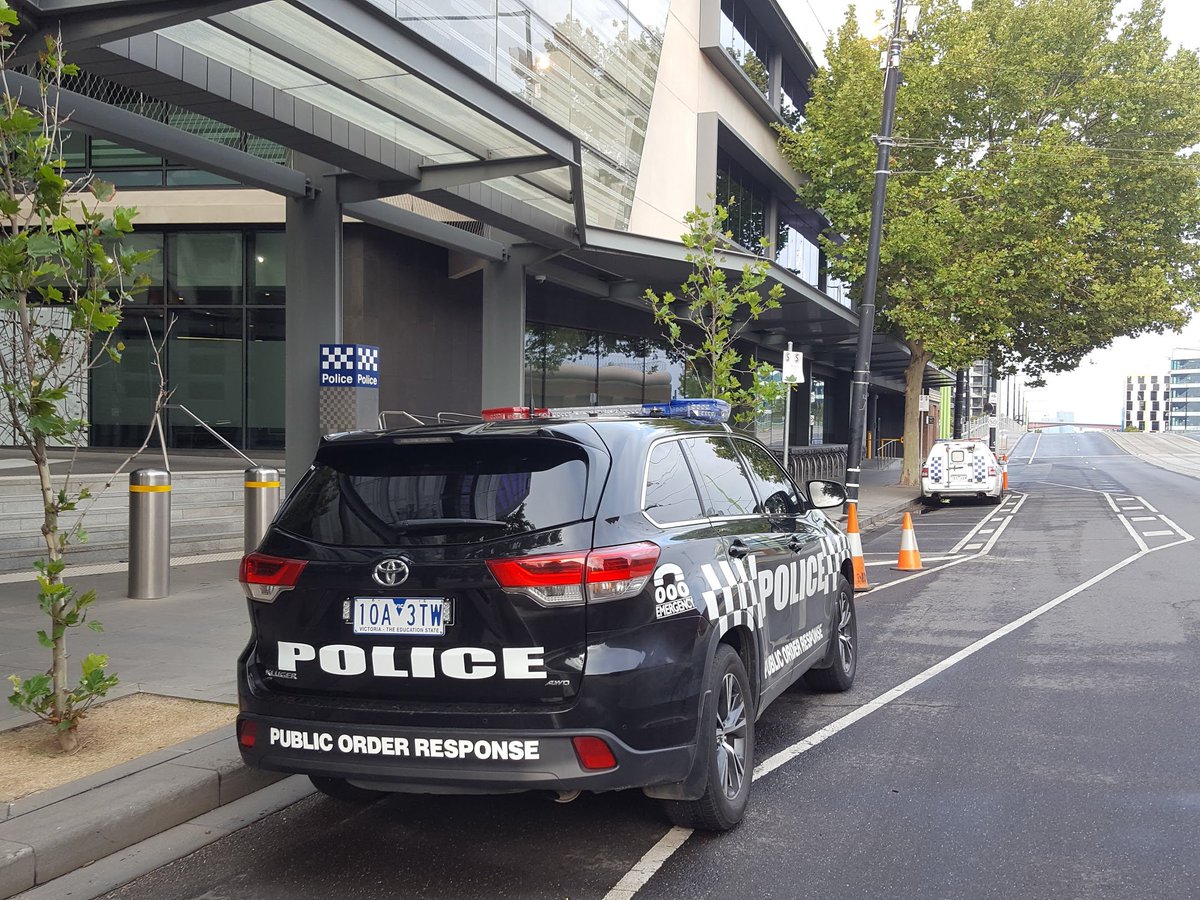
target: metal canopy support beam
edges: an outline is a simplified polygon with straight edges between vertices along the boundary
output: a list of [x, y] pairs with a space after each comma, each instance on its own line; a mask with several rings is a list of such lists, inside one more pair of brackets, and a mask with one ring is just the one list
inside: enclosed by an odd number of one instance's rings
[[285, 374], [287, 387], [285, 403], [286, 465], [290, 487], [295, 485], [312, 462], [320, 437], [319, 384], [319, 344], [341, 342], [343, 273], [342, 256], [342, 210], [337, 198], [334, 166], [296, 153], [295, 164], [308, 175], [318, 190], [312, 199], [288, 198], [286, 205], [286, 242], [288, 295], [285, 316]]
[[[241, 183], [290, 197], [305, 197], [308, 183], [304, 173], [236, 149], [188, 133], [167, 125], [71, 91], [59, 90], [56, 97], [51, 93], [50, 102], [57, 103], [61, 113], [74, 127], [121, 144], [192, 165], [212, 173], [233, 179]], [[23, 106], [36, 106], [40, 101], [37, 82], [33, 78], [9, 71], [6, 76], [9, 86]]]
[[452, 94], [484, 116], [514, 131], [568, 165], [574, 161], [576, 140], [566, 131], [527, 105], [518, 101], [497, 84], [467, 68], [440, 49], [407, 29], [395, 18], [375, 7], [350, 0], [288, 0], [291, 4], [420, 78]]
[[579, 247], [579, 240], [574, 223], [566, 221], [483, 184], [475, 183], [427, 192], [426, 198], [439, 205], [475, 219], [486, 222], [520, 237], [554, 250], [570, 249]]
[[424, 165], [420, 167], [420, 176], [415, 180], [401, 180], [376, 182], [354, 176], [349, 176], [339, 180], [339, 196], [342, 202], [349, 203], [401, 194], [416, 194], [505, 177], [516, 176], [546, 169], [562, 167], [562, 163], [553, 156], [538, 155], [530, 157], [484, 160], [436, 165]]
[[143, 2], [108, 3], [80, 2], [76, 0], [45, 0], [31, 4], [37, 9], [36, 19], [30, 23], [33, 31], [26, 36], [10, 65], [20, 65], [33, 62], [44, 45], [44, 36], [61, 34], [63, 45], [70, 51], [76, 52], [108, 42], [141, 34], [252, 5], [259, 0], [150, 0]]
[[[451, 128], [433, 112], [423, 111], [391, 94], [374, 87], [369, 80], [360, 80], [318, 55], [298, 47], [279, 36], [234, 15], [228, 14], [209, 18], [210, 22], [228, 33], [273, 55], [286, 59], [293, 65], [316, 76], [324, 81], [428, 132], [480, 159], [488, 159], [495, 150], [473, 136]], [[566, 202], [570, 202], [570, 193], [551, 179], [527, 171], [524, 178], [528, 183]]]
[[526, 320], [526, 284], [524, 263], [519, 257], [508, 261], [488, 263], [483, 272], [482, 317], [482, 408], [524, 405], [524, 355]]
[[477, 235], [449, 224], [437, 221], [380, 200], [370, 200], [343, 206], [343, 211], [347, 215], [372, 225], [450, 249], [493, 261], [502, 261], [508, 257], [503, 244]]

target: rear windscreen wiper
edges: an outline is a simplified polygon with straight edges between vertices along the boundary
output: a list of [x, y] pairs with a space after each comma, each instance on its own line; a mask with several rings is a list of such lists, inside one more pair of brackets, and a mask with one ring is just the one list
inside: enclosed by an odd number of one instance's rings
[[503, 529], [508, 527], [508, 523], [503, 521], [488, 519], [464, 518], [423, 518], [405, 520], [393, 526], [393, 530], [398, 533], [425, 532], [459, 528], [498, 528]]

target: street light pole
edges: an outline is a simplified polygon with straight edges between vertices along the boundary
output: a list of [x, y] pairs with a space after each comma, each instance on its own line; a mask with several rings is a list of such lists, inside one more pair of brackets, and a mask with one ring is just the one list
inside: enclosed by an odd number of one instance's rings
[[855, 364], [851, 387], [851, 412], [846, 474], [847, 504], [857, 507], [858, 502], [866, 421], [866, 408], [870, 370], [875, 311], [875, 303], [887, 179], [889, 174], [896, 97], [900, 76], [900, 60], [904, 14], [904, 0], [896, 0], [893, 26], [883, 64], [885, 74], [883, 106], [872, 202], [863, 297], [859, 307], [859, 326]]

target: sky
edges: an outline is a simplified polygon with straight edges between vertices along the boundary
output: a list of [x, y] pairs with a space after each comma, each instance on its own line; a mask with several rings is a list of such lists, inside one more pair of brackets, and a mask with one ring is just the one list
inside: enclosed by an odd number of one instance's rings
[[[1046, 387], [1027, 390], [1025, 394], [1030, 415], [1034, 419], [1052, 416], [1061, 411], [1073, 411], [1076, 421], [1119, 424], [1123, 412], [1126, 375], [1167, 375], [1170, 353], [1177, 348], [1200, 349], [1200, 316], [1196, 316], [1181, 332], [1118, 339], [1108, 348], [1092, 352], [1074, 372], [1046, 376]], [[797, 31], [819, 62], [823, 61], [826, 36], [841, 24], [851, 0], [779, 0]], [[1200, 50], [1200, 3], [1195, 0], [1165, 0], [1164, 32], [1176, 45]], [[894, 9], [893, 3], [877, 0], [858, 0], [855, 4], [862, 29], [870, 29], [879, 9]]]

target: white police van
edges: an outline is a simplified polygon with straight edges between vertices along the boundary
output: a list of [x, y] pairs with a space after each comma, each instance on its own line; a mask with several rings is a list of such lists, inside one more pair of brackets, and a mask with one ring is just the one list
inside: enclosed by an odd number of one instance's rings
[[975, 439], [936, 440], [921, 470], [922, 501], [929, 504], [956, 498], [979, 498], [998, 503], [1002, 497], [1002, 475], [1000, 465], [995, 455], [983, 440]]

